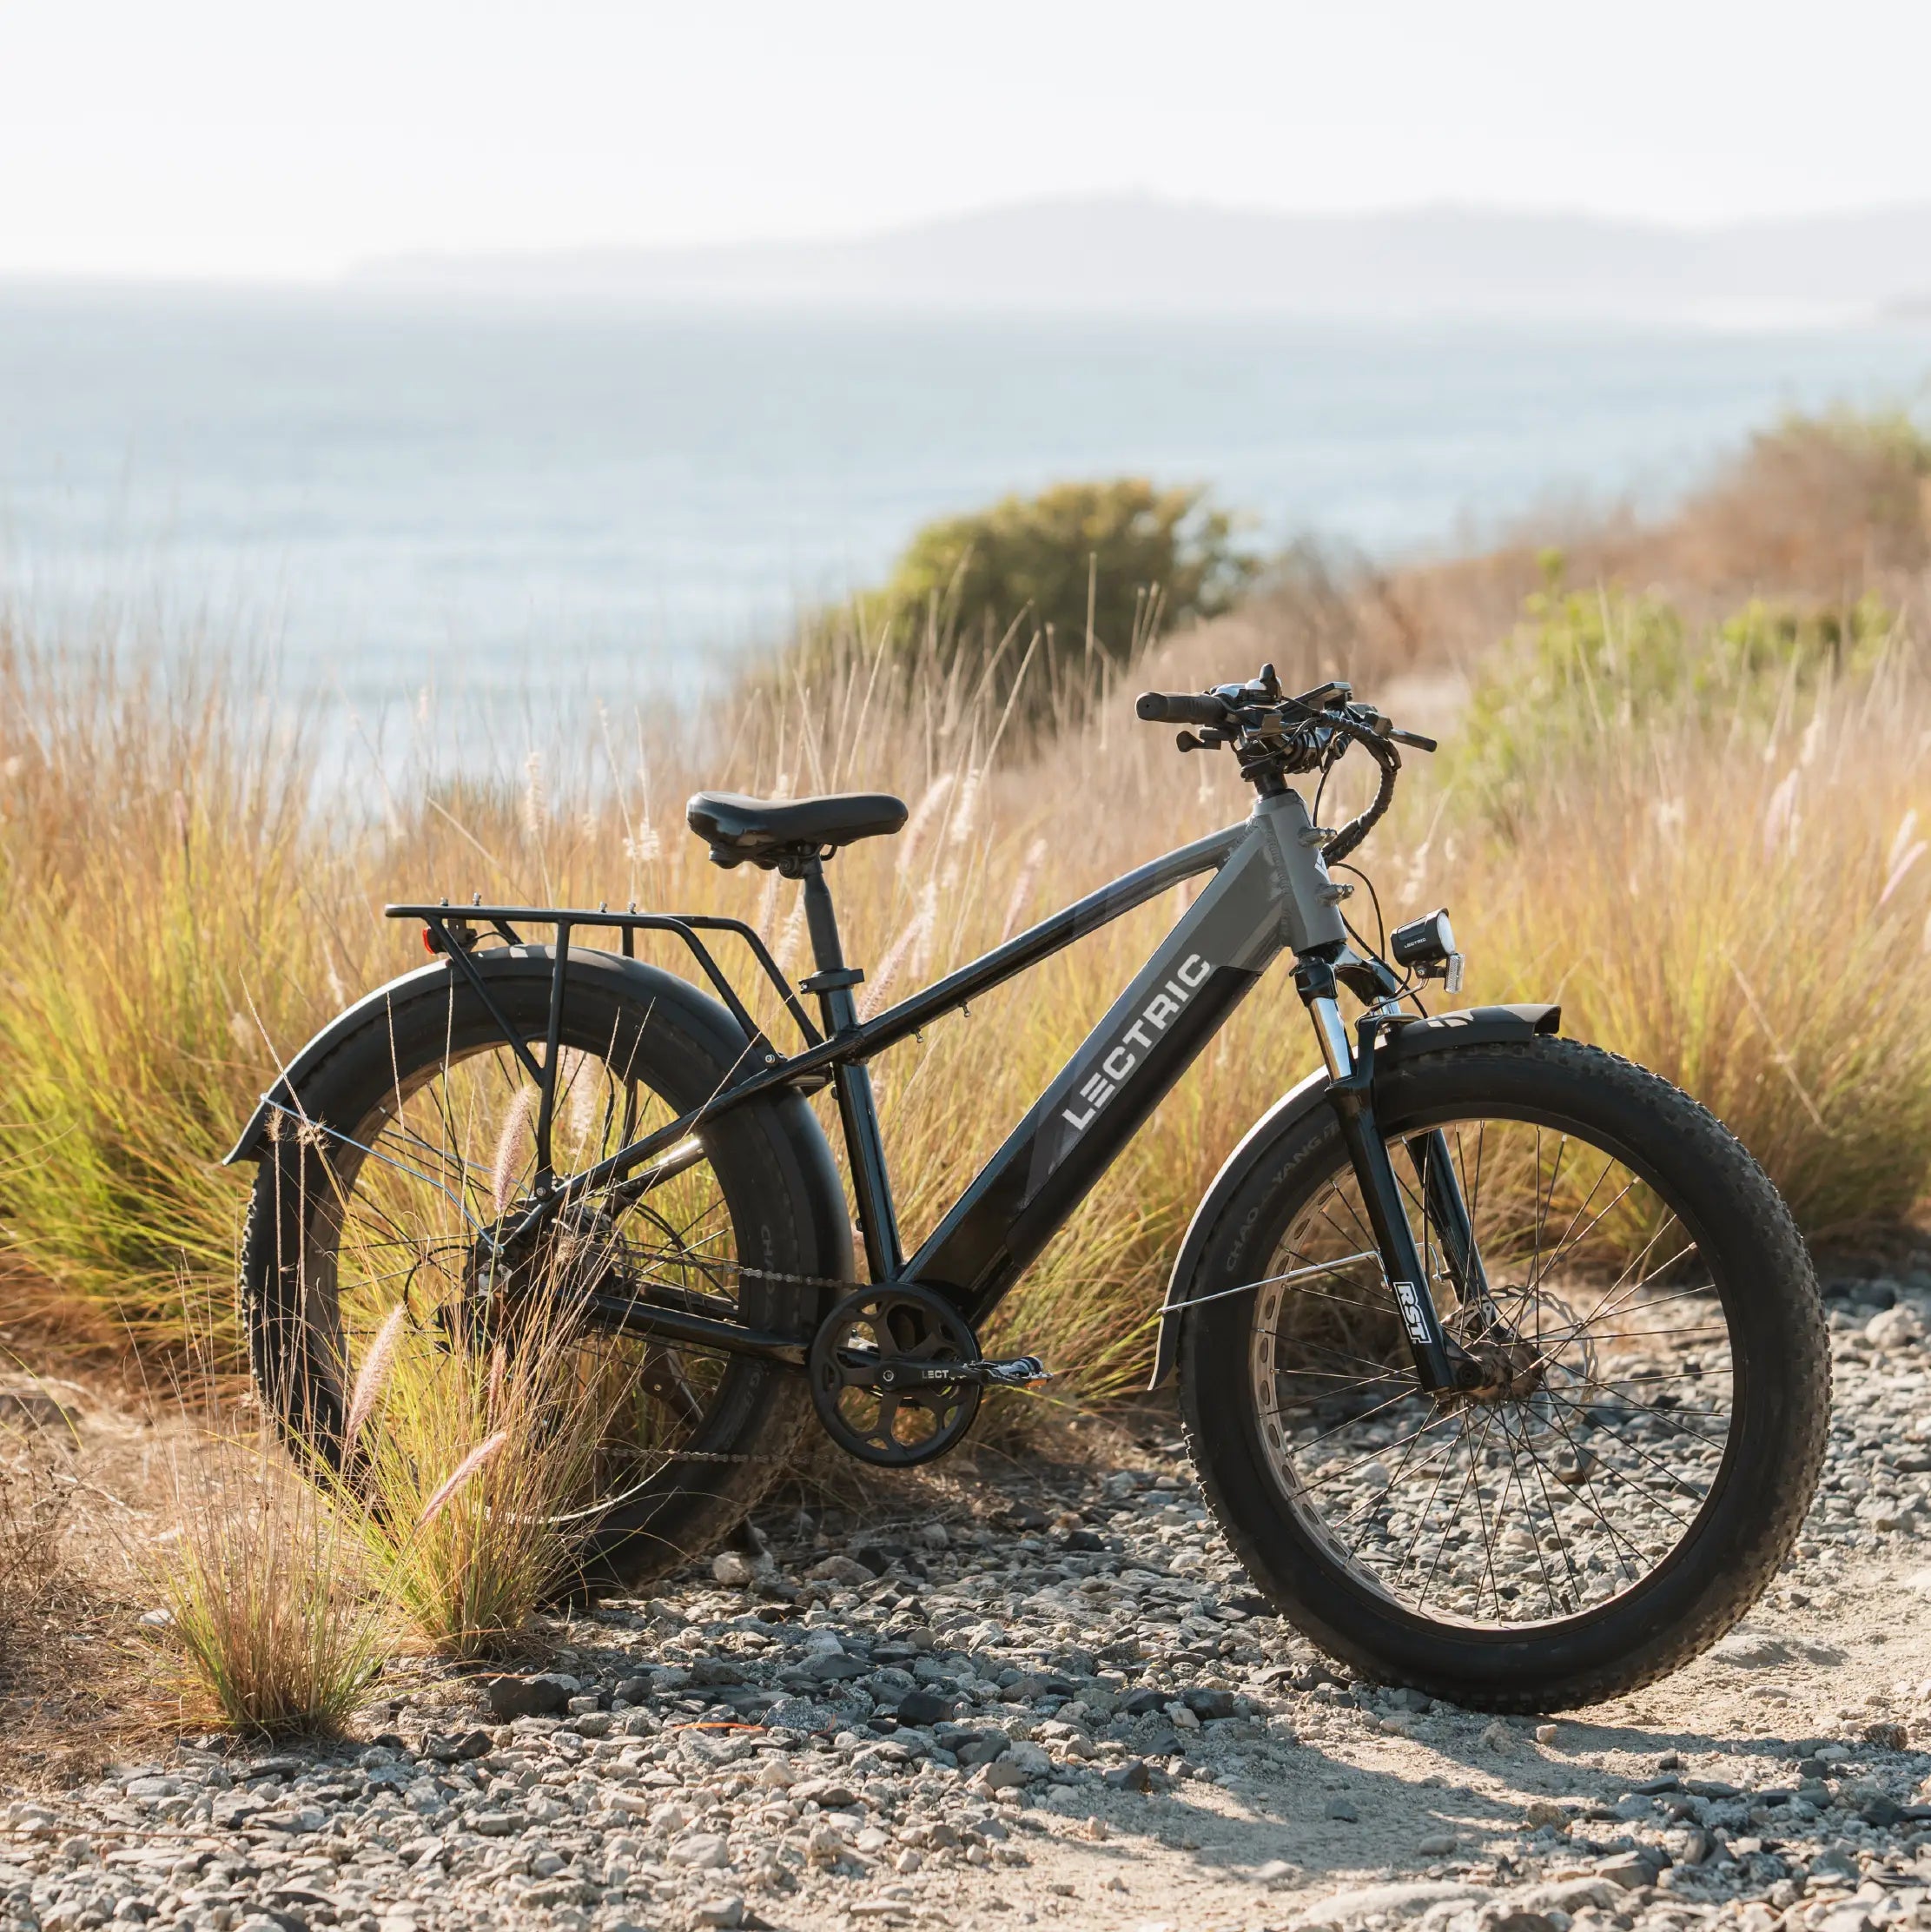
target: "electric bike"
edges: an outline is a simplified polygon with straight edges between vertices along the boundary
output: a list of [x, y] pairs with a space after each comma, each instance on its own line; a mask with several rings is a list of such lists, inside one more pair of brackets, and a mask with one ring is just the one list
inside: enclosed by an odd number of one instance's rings
[[[1459, 990], [1461, 962], [1445, 911], [1399, 926], [1380, 953], [1350, 929], [1339, 869], [1387, 810], [1405, 750], [1435, 748], [1334, 683], [1291, 697], [1268, 666], [1254, 680], [1138, 699], [1140, 718], [1181, 724], [1180, 750], [1230, 756], [1256, 796], [1245, 819], [1155, 859], [867, 1018], [841, 942], [827, 868], [842, 848], [901, 829], [905, 804], [877, 793], [772, 801], [700, 792], [687, 816], [718, 865], [774, 869], [801, 890], [814, 971], [794, 987], [748, 923], [715, 916], [446, 902], [394, 905], [434, 956], [342, 1013], [286, 1067], [229, 1157], [259, 1163], [242, 1264], [254, 1363], [265, 1399], [294, 1446], [353, 1480], [348, 1409], [360, 1362], [399, 1302], [449, 1352], [507, 1346], [538, 1313], [565, 1326], [597, 1434], [567, 1510], [588, 1585], [627, 1587], [718, 1545], [784, 1468], [812, 1417], [851, 1456], [887, 1466], [926, 1461], [963, 1439], [988, 1389], [1039, 1380], [1041, 1361], [982, 1352], [987, 1319], [1209, 1042], [1283, 956], [1320, 1052], [1320, 1070], [1279, 1098], [1227, 1156], [1180, 1242], [1160, 1315], [1154, 1382], [1177, 1376], [1187, 1438], [1208, 1503], [1260, 1595], [1323, 1648], [1360, 1671], [1473, 1707], [1540, 1710], [1622, 1694], [1696, 1656], [1744, 1614], [1788, 1554], [1817, 1482], [1828, 1422], [1828, 1356], [1814, 1274], [1789, 1212], [1766, 1175], [1716, 1118], [1661, 1077], [1562, 1034], [1555, 1004], [1422, 1009], [1432, 989]], [[907, 1254], [867, 1065], [874, 1057], [1108, 923], [1192, 880], [1203, 882], [1168, 934], [947, 1212]], [[1377, 768], [1372, 803], [1339, 829], [1316, 824], [1295, 778], [1324, 777], [1347, 754]], [[720, 956], [731, 947], [765, 983], [783, 1046], [756, 1020]], [[845, 1153], [850, 1203], [810, 1095], [829, 1086]], [[690, 977], [637, 957], [639, 935], [683, 948]]]

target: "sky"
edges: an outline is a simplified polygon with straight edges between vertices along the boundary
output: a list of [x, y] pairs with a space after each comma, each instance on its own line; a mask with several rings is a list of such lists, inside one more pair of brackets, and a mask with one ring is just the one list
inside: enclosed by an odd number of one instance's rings
[[1614, 10], [1532, 0], [1327, 0], [978, 1], [964, 9], [916, 0], [0, 0], [0, 274], [288, 280], [325, 279], [369, 256], [852, 235], [1005, 201], [1126, 191], [1284, 211], [1351, 211], [1440, 202], [1577, 210], [1684, 223], [1931, 200], [1922, 89], [1931, 65], [1931, 8], [1921, 0], [1626, 0]]

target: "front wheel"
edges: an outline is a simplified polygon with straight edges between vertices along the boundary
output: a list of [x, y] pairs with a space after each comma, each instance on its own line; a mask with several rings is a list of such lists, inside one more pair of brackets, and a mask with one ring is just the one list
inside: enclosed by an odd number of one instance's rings
[[[1358, 1670], [1471, 1707], [1530, 1711], [1585, 1704], [1633, 1690], [1699, 1654], [1745, 1614], [1788, 1554], [1814, 1492], [1828, 1431], [1829, 1360], [1815, 1279], [1795, 1225], [1768, 1176], [1709, 1113], [1663, 1080], [1596, 1048], [1540, 1039], [1419, 1055], [1376, 1073], [1375, 1105], [1445, 1328], [1491, 1368], [1479, 1392], [1435, 1397], [1419, 1388], [1336, 1121], [1323, 1107], [1257, 1152], [1206, 1241], [1182, 1332], [1179, 1369], [1187, 1435], [1209, 1503], [1260, 1591], [1312, 1639]], [[1428, 1162], [1446, 1159], [1456, 1188], [1429, 1188]], [[1468, 1216], [1466, 1238], [1452, 1225], [1458, 1193]]]

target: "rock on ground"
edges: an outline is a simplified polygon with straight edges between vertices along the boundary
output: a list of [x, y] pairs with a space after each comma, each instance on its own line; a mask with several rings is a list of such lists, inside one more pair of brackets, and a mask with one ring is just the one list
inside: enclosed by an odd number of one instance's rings
[[824, 1535], [803, 1519], [773, 1535], [768, 1558], [695, 1565], [677, 1584], [559, 1626], [546, 1671], [488, 1680], [423, 1666], [391, 1672], [353, 1744], [325, 1751], [183, 1744], [69, 1791], [20, 1794], [0, 1804], [0, 1929], [144, 1926], [193, 1932], [417, 1932], [512, 1927], [569, 1932], [696, 1927], [1312, 1927], [1433, 1932], [1866, 1932], [1931, 1922], [1931, 1403], [1922, 1281], [1889, 1291], [1908, 1320], [1877, 1321], [1871, 1305], [1836, 1308], [1838, 1406], [1829, 1469], [1799, 1555], [1750, 1621], [1692, 1669], [1619, 1704], [1543, 1720], [1499, 1720], [1347, 1680], [1262, 1608], [1219, 1538], [1177, 1454], [986, 1492], [984, 1517]]

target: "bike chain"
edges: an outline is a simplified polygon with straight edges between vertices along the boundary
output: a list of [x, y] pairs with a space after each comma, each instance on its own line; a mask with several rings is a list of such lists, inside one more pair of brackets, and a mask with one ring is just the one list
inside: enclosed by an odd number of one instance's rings
[[792, 1284], [839, 1289], [849, 1294], [870, 1287], [874, 1284], [838, 1278], [818, 1277], [764, 1268], [722, 1257], [673, 1256], [666, 1251], [645, 1250], [641, 1253], [641, 1259], [686, 1267], [698, 1270], [727, 1269], [744, 1276]]
[[[684, 1259], [678, 1260], [676, 1265], [694, 1267], [699, 1270], [728, 1269], [741, 1276], [794, 1285], [838, 1289], [849, 1294], [870, 1285], [836, 1278], [817, 1277], [759, 1267], [725, 1258]], [[681, 1450], [666, 1452], [665, 1460], [728, 1465], [766, 1464], [790, 1466], [796, 1464], [797, 1457]], [[640, 1257], [662, 1262], [672, 1258], [660, 1253]]]

